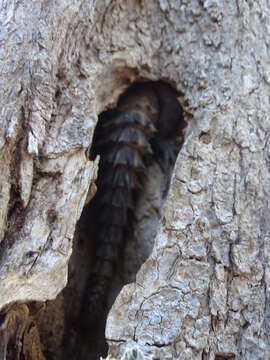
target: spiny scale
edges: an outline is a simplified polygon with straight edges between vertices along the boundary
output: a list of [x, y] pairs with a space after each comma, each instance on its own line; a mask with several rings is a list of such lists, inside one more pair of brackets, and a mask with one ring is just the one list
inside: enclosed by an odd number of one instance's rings
[[185, 125], [181, 108], [177, 99], [176, 92], [169, 86], [160, 82], [138, 84], [130, 88], [120, 100], [116, 109], [105, 113], [99, 120], [95, 132], [90, 156], [93, 161], [96, 156], [100, 155], [99, 171], [97, 183], [98, 190], [94, 200], [95, 206], [97, 237], [97, 247], [95, 257], [94, 269], [89, 278], [82, 308], [82, 314], [80, 318], [86, 328], [95, 329], [96, 322], [104, 311], [107, 293], [110, 287], [120, 250], [124, 242], [125, 232], [131, 223], [138, 196], [142, 194], [145, 174], [154, 158], [160, 165], [168, 182], [170, 170], [176, 159], [177, 154], [182, 144], [178, 140]]
[[120, 101], [116, 110], [110, 112], [100, 119], [95, 132], [91, 154], [92, 159], [98, 154], [100, 155], [99, 172], [97, 183], [98, 189], [95, 200], [96, 208], [97, 248], [94, 269], [90, 276], [84, 299], [82, 319], [85, 319], [85, 327], [91, 327], [95, 316], [105, 304], [106, 297], [118, 258], [119, 251], [124, 241], [124, 232], [130, 221], [131, 216], [134, 210], [138, 193], [141, 189], [145, 172], [151, 161], [153, 152], [150, 143], [156, 132], [159, 109], [159, 105], [155, 92], [151, 89], [141, 86], [134, 92], [128, 92]]

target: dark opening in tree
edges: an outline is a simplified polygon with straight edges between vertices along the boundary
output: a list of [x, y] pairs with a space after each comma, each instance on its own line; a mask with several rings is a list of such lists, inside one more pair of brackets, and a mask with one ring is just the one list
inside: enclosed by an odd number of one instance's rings
[[[105, 323], [108, 312], [117, 294], [125, 283], [132, 281], [141, 264], [149, 255], [149, 246], [143, 246], [142, 256], [136, 257], [137, 250], [134, 235], [137, 226], [140, 222], [140, 203], [149, 189], [164, 200], [168, 190], [172, 170], [179, 151], [183, 142], [183, 131], [185, 124], [181, 107], [177, 99], [178, 93], [169, 85], [162, 82], [140, 82], [131, 86], [120, 98], [116, 107], [102, 113], [97, 124], [90, 153], [90, 159], [93, 160], [100, 155], [97, 183], [97, 192], [94, 198], [84, 211], [78, 227], [78, 252], [82, 246], [91, 259], [91, 265], [86, 272], [85, 279], [79, 305], [76, 313], [68, 324], [69, 330], [66, 337], [68, 356], [78, 356], [82, 359], [89, 359], [89, 355], [98, 359], [100, 355], [106, 355], [106, 345], [104, 335]], [[151, 233], [151, 243], [153, 242], [157, 228], [156, 223]], [[160, 179], [158, 188], [155, 188], [155, 180]], [[71, 269], [69, 276], [73, 277]], [[85, 242], [91, 242], [86, 246]], [[75, 262], [79, 261], [80, 256]]]

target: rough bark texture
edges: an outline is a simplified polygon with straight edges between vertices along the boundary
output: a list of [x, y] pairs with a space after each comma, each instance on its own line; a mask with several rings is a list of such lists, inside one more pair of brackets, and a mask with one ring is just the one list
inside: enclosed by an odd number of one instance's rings
[[72, 251], [72, 241], [76, 223], [82, 211], [97, 166], [86, 159], [98, 113], [113, 105], [130, 83], [140, 78], [168, 81], [184, 94], [181, 101], [186, 112], [187, 128], [185, 142], [178, 158], [161, 225], [152, 254], [139, 271], [135, 283], [125, 286], [118, 297], [109, 315], [106, 332], [112, 354], [119, 356], [128, 351], [127, 358], [194, 359], [268, 359], [270, 355], [269, 302], [270, 280], [270, 232], [269, 206], [270, 184], [269, 98], [270, 70], [269, 64], [270, 4], [265, 0], [250, 1], [238, 0], [170, 0], [86, 1], [78, 0], [52, 1], [4, 0], [0, 2], [1, 36], [0, 62], [1, 66], [0, 187], [0, 308], [12, 302], [44, 301], [55, 297], [67, 283], [67, 264]]

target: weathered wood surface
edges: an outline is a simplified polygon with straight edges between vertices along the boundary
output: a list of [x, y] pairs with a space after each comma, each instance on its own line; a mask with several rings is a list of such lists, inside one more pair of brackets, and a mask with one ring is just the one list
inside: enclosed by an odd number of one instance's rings
[[86, 159], [98, 113], [117, 100], [118, 95], [133, 81], [139, 77], [168, 80], [184, 94], [182, 102], [189, 123], [185, 142], [178, 159], [161, 227], [151, 256], [139, 271], [136, 282], [123, 288], [108, 318], [107, 333], [113, 354], [134, 346], [135, 341], [142, 352], [153, 352], [161, 358], [190, 359], [216, 359], [220, 356], [227, 359], [234, 355], [238, 359], [266, 359], [270, 357], [269, 300], [270, 281], [269, 156], [270, 105], [269, 100], [270, 69], [269, 62], [270, 7], [267, 1], [221, 0], [161, 1], [98, 1], [64, 0], [54, 1], [2, 0], [0, 4], [1, 33], [0, 62], [1, 75], [0, 178], [0, 308], [13, 301], [45, 300], [54, 298], [67, 283], [67, 263], [71, 253], [75, 225], [81, 213], [89, 186], [97, 167]]

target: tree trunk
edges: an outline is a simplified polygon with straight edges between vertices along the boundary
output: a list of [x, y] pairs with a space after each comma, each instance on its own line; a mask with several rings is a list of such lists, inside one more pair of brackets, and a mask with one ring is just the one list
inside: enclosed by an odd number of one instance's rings
[[[270, 229], [269, 206], [270, 184], [269, 168], [270, 160], [270, 104], [268, 98], [270, 79], [269, 55], [270, 7], [268, 1], [222, 0], [140, 0], [98, 0], [32, 1], [2, 0], [0, 5], [1, 27], [1, 93], [2, 112], [0, 134], [0, 306], [6, 319], [14, 304], [27, 304], [31, 315], [26, 309], [17, 316], [21, 323], [34, 317], [31, 304], [54, 299], [68, 283], [68, 266], [76, 224], [80, 217], [89, 192], [93, 192], [98, 163], [88, 160], [88, 153], [99, 114], [117, 103], [119, 97], [132, 83], [140, 80], [165, 81], [177, 89], [187, 125], [184, 142], [178, 157], [163, 212], [150, 218], [158, 236], [146, 234], [146, 224], [136, 234], [145, 245], [144, 256], [150, 255], [137, 273], [136, 280], [122, 289], [109, 313], [106, 330], [110, 354], [119, 359], [124, 353], [127, 359], [212, 359], [270, 359], [269, 299], [270, 283]], [[41, 339], [49, 332], [48, 320], [44, 331], [44, 313], [39, 316]], [[11, 338], [13, 330], [5, 333], [4, 325], [0, 322], [0, 355], [4, 335]], [[63, 296], [51, 311], [55, 314], [57, 306], [63, 311]], [[149, 179], [149, 192], [154, 186], [154, 176]], [[148, 219], [148, 214], [141, 216], [138, 226]], [[48, 358], [61, 358], [52, 351]], [[48, 345], [43, 344], [45, 357]]]

